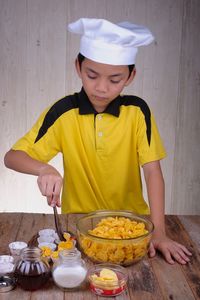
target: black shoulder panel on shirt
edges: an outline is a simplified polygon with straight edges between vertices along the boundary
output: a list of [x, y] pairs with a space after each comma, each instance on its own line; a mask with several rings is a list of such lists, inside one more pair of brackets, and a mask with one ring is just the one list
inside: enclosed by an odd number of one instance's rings
[[61, 115], [70, 110], [78, 107], [78, 94], [76, 93], [73, 95], [67, 96], [61, 99], [54, 104], [53, 105], [46, 114], [46, 115], [43, 121], [42, 125], [39, 130], [38, 134], [35, 140], [35, 143], [44, 136], [47, 131]]
[[144, 115], [146, 124], [146, 131], [148, 143], [150, 146], [151, 138], [151, 112], [148, 105], [147, 104], [144, 100], [136, 96], [128, 95], [121, 96], [122, 103], [121, 101], [121, 105], [130, 106], [128, 105], [138, 106], [141, 110]]

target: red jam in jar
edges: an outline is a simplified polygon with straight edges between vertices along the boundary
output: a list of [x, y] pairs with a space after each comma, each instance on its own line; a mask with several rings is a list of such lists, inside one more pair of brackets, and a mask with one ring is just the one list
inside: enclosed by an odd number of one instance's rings
[[36, 247], [28, 247], [24, 249], [23, 249], [21, 254], [21, 258], [22, 259], [17, 262], [15, 267], [14, 274], [17, 280], [17, 283], [22, 289], [32, 291], [40, 289], [49, 280], [50, 274], [50, 267], [48, 263], [41, 258], [41, 253], [42, 253], [40, 249]]

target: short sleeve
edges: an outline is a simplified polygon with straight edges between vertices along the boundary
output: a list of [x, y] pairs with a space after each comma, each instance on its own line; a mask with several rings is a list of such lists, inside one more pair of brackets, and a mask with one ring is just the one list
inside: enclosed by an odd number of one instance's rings
[[152, 113], [151, 112], [150, 119], [150, 124], [148, 124], [149, 128], [149, 131], [147, 135], [147, 122], [146, 124], [145, 118], [143, 114], [140, 114], [138, 122], [137, 135], [137, 149], [139, 160], [139, 164], [142, 165], [149, 162], [164, 159], [162, 158], [166, 157], [166, 152], [161, 138], [156, 124], [155, 119]]
[[59, 151], [60, 153], [60, 143], [59, 134], [57, 134], [58, 130], [56, 130], [55, 125], [56, 124], [52, 124], [48, 129], [44, 135], [39, 139], [37, 139], [40, 129], [45, 119], [46, 115], [49, 110], [48, 108], [47, 110], [42, 113], [35, 124], [34, 125], [29, 132], [28, 132], [20, 139], [13, 145], [12, 149], [15, 150], [20, 150], [25, 152], [30, 156], [35, 159], [39, 160], [43, 162], [47, 162], [51, 160]]

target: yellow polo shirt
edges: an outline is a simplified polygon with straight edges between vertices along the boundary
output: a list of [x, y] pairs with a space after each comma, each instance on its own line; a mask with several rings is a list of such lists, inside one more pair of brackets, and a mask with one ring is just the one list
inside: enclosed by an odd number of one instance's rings
[[24, 151], [33, 158], [44, 162], [48, 162], [59, 152], [63, 153], [64, 173], [64, 179], [62, 195], [62, 213], [77, 213], [88, 212], [100, 209], [121, 209], [132, 210], [136, 213], [145, 214], [149, 213], [149, 208], [143, 197], [140, 170], [140, 166], [146, 163], [164, 158], [166, 154], [153, 117], [147, 104], [141, 99], [135, 96], [121, 95], [114, 99], [103, 113], [97, 113], [92, 106], [83, 88], [80, 93], [68, 96], [56, 102], [41, 115], [36, 123], [29, 132], [14, 145], [12, 149]]

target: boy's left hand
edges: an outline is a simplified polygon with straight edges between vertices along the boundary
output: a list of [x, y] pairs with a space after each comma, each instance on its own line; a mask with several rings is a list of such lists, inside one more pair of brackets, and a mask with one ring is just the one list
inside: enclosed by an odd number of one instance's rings
[[180, 244], [175, 241], [171, 240], [171, 239], [164, 235], [165, 236], [157, 237], [153, 237], [151, 243], [150, 242], [149, 255], [150, 257], [154, 257], [156, 254], [156, 250], [160, 251], [164, 257], [166, 261], [170, 264], [174, 264], [176, 260], [179, 264], [185, 264], [190, 261], [189, 255], [190, 257], [192, 254], [185, 246]]

